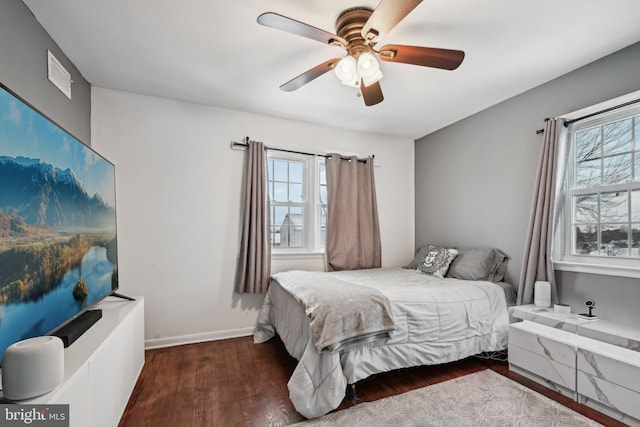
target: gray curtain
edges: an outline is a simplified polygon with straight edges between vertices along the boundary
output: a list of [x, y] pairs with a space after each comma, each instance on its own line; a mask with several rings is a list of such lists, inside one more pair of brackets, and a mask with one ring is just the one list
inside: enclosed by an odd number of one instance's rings
[[327, 222], [325, 252], [326, 270], [331, 271], [377, 268], [381, 266], [381, 246], [372, 156], [359, 162], [356, 157], [349, 157], [332, 154], [326, 161], [326, 171], [328, 199], [327, 204]]
[[551, 294], [553, 302], [557, 302], [557, 292], [552, 257], [552, 250], [553, 232], [557, 217], [556, 212], [558, 190], [563, 180], [555, 180], [558, 176], [562, 177], [564, 165], [563, 152], [564, 127], [562, 119], [550, 119], [546, 121], [534, 188], [529, 224], [524, 252], [517, 297], [517, 304], [528, 304], [533, 303], [535, 281], [547, 281], [551, 283]]
[[264, 144], [260, 142], [250, 141], [248, 145], [244, 198], [244, 209], [240, 250], [235, 279], [235, 293], [266, 293], [269, 283], [271, 267], [271, 254], [268, 189], [266, 155]]

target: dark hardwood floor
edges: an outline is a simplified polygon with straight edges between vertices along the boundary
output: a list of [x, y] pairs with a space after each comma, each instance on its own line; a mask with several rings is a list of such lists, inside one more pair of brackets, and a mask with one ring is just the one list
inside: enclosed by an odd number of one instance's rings
[[[120, 423], [120, 427], [175, 426], [284, 426], [304, 419], [294, 408], [288, 397], [287, 382], [296, 365], [296, 360], [289, 356], [281, 341], [277, 337], [264, 344], [254, 344], [251, 337], [239, 338], [166, 348], [146, 351], [146, 363]], [[469, 358], [462, 361], [441, 365], [414, 368], [376, 375], [357, 383], [358, 400], [353, 402], [346, 398], [337, 410], [344, 409], [361, 402], [370, 401], [419, 388], [489, 368], [545, 395], [574, 410], [607, 426], [621, 426], [625, 425], [557, 393], [551, 391], [519, 375], [510, 372], [506, 363]]]

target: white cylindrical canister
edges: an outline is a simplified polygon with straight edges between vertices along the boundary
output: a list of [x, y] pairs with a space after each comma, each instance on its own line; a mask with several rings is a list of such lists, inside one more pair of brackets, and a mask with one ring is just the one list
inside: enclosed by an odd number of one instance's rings
[[551, 306], [551, 283], [547, 281], [536, 281], [534, 285], [534, 302], [535, 306], [547, 308]]

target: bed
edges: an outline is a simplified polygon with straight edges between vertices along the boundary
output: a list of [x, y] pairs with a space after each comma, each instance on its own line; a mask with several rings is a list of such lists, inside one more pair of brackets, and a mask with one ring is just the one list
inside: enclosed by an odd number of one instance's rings
[[[471, 280], [427, 274], [409, 264], [406, 268], [388, 268], [325, 273], [317, 272], [290, 271], [273, 275], [254, 332], [254, 342], [266, 342], [278, 333], [290, 355], [297, 359], [298, 363], [288, 383], [290, 397], [297, 411], [307, 418], [319, 417], [339, 406], [346, 394], [347, 386], [377, 373], [415, 366], [446, 363], [484, 352], [504, 350], [507, 346], [509, 318], [507, 307], [515, 302], [515, 293], [511, 284], [487, 280]], [[419, 252], [416, 257], [420, 265], [426, 255]]]

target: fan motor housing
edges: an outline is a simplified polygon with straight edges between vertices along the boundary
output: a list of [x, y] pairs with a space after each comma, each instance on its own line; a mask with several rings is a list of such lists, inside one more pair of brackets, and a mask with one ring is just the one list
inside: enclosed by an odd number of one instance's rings
[[364, 26], [373, 12], [372, 8], [356, 7], [345, 10], [341, 13], [336, 22], [336, 34], [347, 41], [346, 51], [354, 57], [358, 57], [361, 53], [371, 51], [370, 47], [366, 44], [361, 33]]

